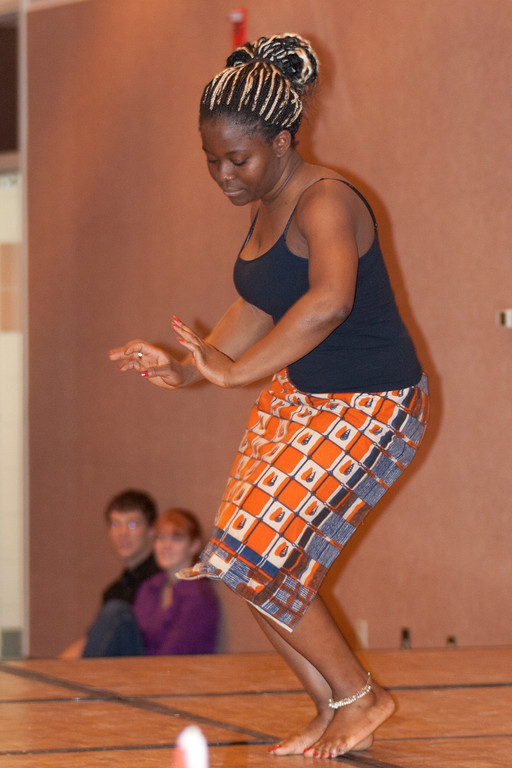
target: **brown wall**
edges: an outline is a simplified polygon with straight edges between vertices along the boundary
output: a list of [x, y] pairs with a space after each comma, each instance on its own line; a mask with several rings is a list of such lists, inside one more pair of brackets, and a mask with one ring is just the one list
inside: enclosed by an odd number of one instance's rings
[[[166, 0], [91, 0], [28, 14], [29, 113], [30, 415], [30, 588], [31, 654], [52, 656], [81, 632], [95, 612], [101, 587], [118, 571], [103, 535], [102, 509], [108, 497], [129, 485], [149, 489], [163, 506], [187, 505], [210, 524], [256, 388], [225, 392], [205, 385], [171, 394], [117, 371], [106, 350], [135, 337], [168, 343], [173, 312], [206, 331], [234, 297], [231, 273], [234, 256], [248, 226], [247, 214], [224, 201], [207, 176], [197, 132], [197, 104], [203, 84], [222, 66], [231, 46], [228, 0], [170, 3]], [[402, 626], [410, 627], [414, 645], [443, 645], [447, 635], [456, 635], [461, 645], [507, 643], [512, 638], [509, 484], [511, 411], [509, 402], [512, 332], [495, 326], [495, 310], [512, 304], [509, 214], [511, 19], [506, 0], [247, 0], [249, 37], [292, 30], [311, 38], [323, 61], [323, 87], [302, 141], [304, 154], [343, 171], [367, 193], [377, 213], [397, 296], [431, 378], [433, 409], [431, 428], [421, 456], [354, 542], [325, 585], [332, 607], [350, 633], [366, 620], [371, 647], [397, 647]], [[257, 650], [269, 647], [249, 619], [245, 606], [224, 589], [226, 651]]]

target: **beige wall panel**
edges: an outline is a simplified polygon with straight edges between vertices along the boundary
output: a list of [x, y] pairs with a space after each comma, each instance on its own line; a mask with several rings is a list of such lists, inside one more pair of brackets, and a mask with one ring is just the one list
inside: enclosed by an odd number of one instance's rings
[[[231, 283], [232, 263], [248, 226], [248, 212], [231, 207], [208, 178], [197, 131], [197, 104], [204, 83], [222, 67], [231, 45], [228, 1], [170, 2], [166, 0], [91, 0], [28, 14], [29, 111], [30, 409], [31, 653], [51, 656], [82, 631], [94, 614], [102, 586], [118, 571], [104, 537], [102, 510], [107, 498], [130, 484], [150, 490], [162, 506], [181, 504], [199, 513], [208, 530], [256, 388], [225, 392], [205, 386], [169, 394], [116, 370], [106, 350], [135, 337], [171, 344], [172, 313], [207, 331], [235, 296]], [[510, 218], [509, 214], [511, 19], [506, 0], [247, 0], [250, 37], [290, 30], [309, 36], [322, 57], [324, 82], [302, 140], [303, 153], [344, 172], [366, 192], [376, 210], [397, 296], [432, 381], [433, 421], [421, 456], [356, 540], [325, 586], [337, 615], [356, 628], [366, 621], [372, 647], [396, 647], [402, 626], [410, 627], [415, 645], [441, 645], [451, 633], [465, 645], [509, 642], [512, 630], [508, 600], [511, 579], [509, 507], [511, 331], [496, 327], [494, 313], [511, 302]], [[269, 647], [249, 621], [245, 606], [225, 590], [224, 650], [255, 650]]]

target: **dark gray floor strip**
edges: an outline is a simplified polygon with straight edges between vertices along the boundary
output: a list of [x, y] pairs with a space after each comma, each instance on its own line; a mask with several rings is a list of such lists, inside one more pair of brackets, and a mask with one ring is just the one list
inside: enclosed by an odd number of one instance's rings
[[344, 762], [346, 761], [361, 767], [362, 768], [408, 768], [403, 764], [399, 765], [395, 763], [386, 762], [372, 758], [361, 754], [352, 753], [334, 759], [339, 762]]
[[[128, 752], [148, 750], [153, 751], [175, 748], [176, 744], [172, 742], [161, 744], [115, 745], [108, 746], [94, 747], [58, 748], [53, 748], [26, 750], [20, 750], [0, 751], [0, 757], [5, 756], [49, 755], [68, 754], [101, 753], [99, 752]], [[209, 746], [252, 746], [255, 742], [249, 742], [244, 740], [236, 741], [230, 741], [222, 742], [209, 742]]]
[[429, 736], [389, 738], [383, 738], [378, 740], [381, 742], [390, 743], [413, 742], [424, 742], [447, 741], [470, 740], [475, 741], [489, 739], [493, 740], [498, 739], [508, 739], [512, 738], [512, 733], [502, 734], [489, 734], [460, 734], [436, 736]]
[[449, 684], [414, 685], [400, 686], [393, 686], [387, 687], [387, 690], [394, 691], [417, 691], [440, 690], [474, 689], [493, 688], [503, 688], [512, 687], [512, 682], [490, 682], [486, 683], [471, 683]]

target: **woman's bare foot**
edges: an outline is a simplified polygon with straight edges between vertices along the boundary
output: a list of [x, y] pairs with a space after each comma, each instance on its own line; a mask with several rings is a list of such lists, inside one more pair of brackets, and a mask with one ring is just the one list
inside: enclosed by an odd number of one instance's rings
[[[316, 746], [321, 740], [329, 725], [335, 716], [334, 710], [328, 707], [326, 710], [317, 714], [317, 715], [302, 732], [291, 735], [269, 749], [269, 753], [279, 756], [299, 754], [304, 754], [308, 749]], [[370, 748], [373, 742], [373, 735], [371, 734], [358, 743], [350, 751], [362, 751]]]
[[373, 740], [372, 734], [381, 724], [393, 714], [395, 707], [394, 701], [389, 693], [373, 682], [371, 692], [359, 700], [342, 709], [338, 709], [324, 732], [317, 741], [304, 750], [305, 757], [333, 758], [351, 751], [361, 751], [370, 747]]
[[325, 711], [319, 712], [318, 714], [301, 733], [294, 734], [287, 737], [280, 742], [269, 749], [269, 753], [279, 756], [299, 754], [302, 755], [305, 751], [319, 740], [334, 717], [334, 710], [326, 708]]

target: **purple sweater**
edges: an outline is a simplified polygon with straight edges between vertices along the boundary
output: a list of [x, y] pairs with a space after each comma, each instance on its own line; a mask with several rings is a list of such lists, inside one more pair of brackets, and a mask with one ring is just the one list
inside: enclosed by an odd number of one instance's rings
[[219, 613], [218, 599], [210, 582], [206, 579], [190, 581], [178, 580], [173, 587], [173, 599], [171, 605], [164, 610], [161, 605], [161, 595], [166, 583], [167, 574], [162, 572], [143, 582], [138, 590], [134, 606], [134, 613], [144, 642], [146, 655], [213, 654], [216, 648]]

